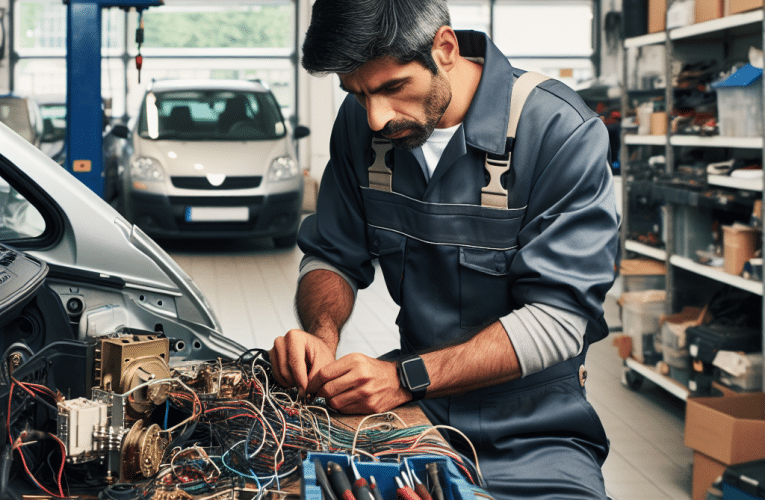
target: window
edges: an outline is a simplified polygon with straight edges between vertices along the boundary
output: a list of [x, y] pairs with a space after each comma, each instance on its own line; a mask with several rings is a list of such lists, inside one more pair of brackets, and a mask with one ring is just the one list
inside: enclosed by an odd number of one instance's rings
[[45, 229], [45, 222], [39, 211], [1, 177], [0, 180], [0, 241], [5, 241], [36, 238], [42, 235]]

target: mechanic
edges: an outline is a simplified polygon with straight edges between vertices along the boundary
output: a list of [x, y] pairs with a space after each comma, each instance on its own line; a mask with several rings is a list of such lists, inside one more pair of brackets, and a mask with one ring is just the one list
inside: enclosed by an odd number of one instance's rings
[[[601, 470], [609, 445], [600, 420], [584, 395], [586, 346], [608, 334], [601, 310], [605, 295], [613, 283], [618, 225], [606, 127], [571, 89], [554, 79], [533, 84], [515, 132], [508, 129], [511, 95], [521, 90], [520, 70], [514, 68], [484, 33], [453, 31], [445, 0], [316, 0], [303, 47], [302, 65], [312, 74], [336, 73], [349, 95], [341, 106], [332, 131], [329, 162], [321, 182], [317, 210], [301, 226], [298, 243], [303, 252], [295, 307], [302, 330], [292, 330], [276, 340], [270, 353], [277, 382], [326, 399], [331, 407], [345, 413], [378, 413], [417, 399], [431, 422], [459, 428], [475, 444], [487, 489], [498, 499], [607, 499]], [[341, 329], [351, 314], [357, 290], [372, 283], [377, 258], [389, 291], [400, 310], [397, 320], [401, 338], [401, 353], [376, 359], [357, 353], [334, 359]], [[513, 160], [507, 173], [495, 179], [493, 165], [509, 159]], [[446, 431], [456, 449], [469, 450], [457, 433]]]

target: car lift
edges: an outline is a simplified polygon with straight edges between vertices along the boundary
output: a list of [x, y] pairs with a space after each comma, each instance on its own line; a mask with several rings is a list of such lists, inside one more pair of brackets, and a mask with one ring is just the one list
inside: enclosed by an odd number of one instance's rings
[[[119, 7], [125, 9], [136, 8], [139, 12], [148, 7], [162, 5], [164, 0], [63, 0], [67, 5], [67, 50], [66, 54], [67, 74], [67, 91], [66, 95], [67, 115], [66, 145], [68, 170], [99, 196], [104, 197], [104, 169], [102, 147], [103, 118], [101, 88], [101, 66], [102, 62], [101, 45], [102, 7]], [[141, 58], [140, 54], [135, 61], [140, 72]]]

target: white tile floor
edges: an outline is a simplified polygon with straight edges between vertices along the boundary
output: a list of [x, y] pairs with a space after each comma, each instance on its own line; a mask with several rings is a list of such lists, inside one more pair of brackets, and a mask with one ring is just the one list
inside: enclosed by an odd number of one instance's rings
[[[592, 346], [588, 358], [588, 397], [600, 415], [611, 441], [611, 452], [604, 466], [604, 475], [609, 495], [615, 500], [690, 500], [692, 452], [683, 445], [684, 403], [646, 380], [639, 392], [631, 391], [621, 384], [621, 363], [611, 342], [607, 339]], [[204, 291], [221, 321], [224, 333], [246, 346], [270, 348], [274, 338], [297, 326], [293, 311], [293, 299], [298, 266], [301, 256], [299, 250], [276, 250], [267, 242], [240, 242], [217, 241], [178, 244], [164, 243], [165, 247]], [[343, 334], [338, 355], [358, 351], [376, 356], [396, 347], [398, 342], [395, 326], [396, 307], [388, 296], [384, 283], [380, 277], [370, 288], [360, 291], [353, 315]], [[607, 303], [607, 318], [611, 325], [618, 325], [619, 309], [611, 298]]]

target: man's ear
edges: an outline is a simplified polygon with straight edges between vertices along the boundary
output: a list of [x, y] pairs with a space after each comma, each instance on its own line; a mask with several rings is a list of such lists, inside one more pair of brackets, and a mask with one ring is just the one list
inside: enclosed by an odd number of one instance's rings
[[435, 61], [443, 70], [448, 72], [456, 63], [459, 53], [459, 48], [456, 35], [452, 28], [448, 26], [442, 26], [437, 32], [434, 38], [432, 49], [432, 54]]

